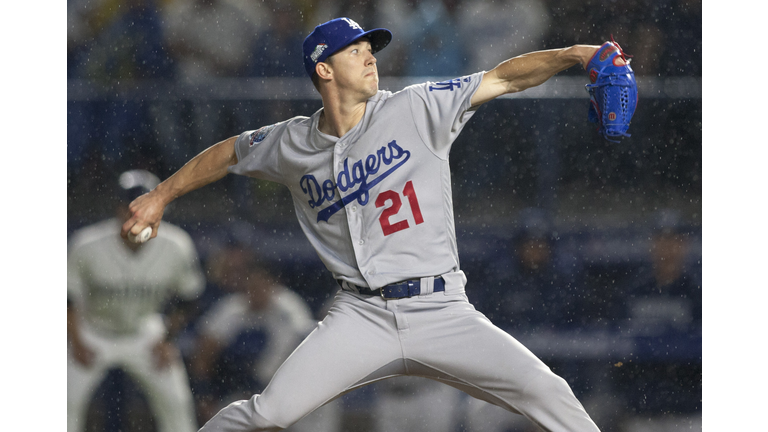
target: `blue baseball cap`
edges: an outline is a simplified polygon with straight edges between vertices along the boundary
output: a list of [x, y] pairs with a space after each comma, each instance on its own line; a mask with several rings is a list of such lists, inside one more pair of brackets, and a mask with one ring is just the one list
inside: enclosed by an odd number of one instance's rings
[[371, 43], [373, 53], [378, 52], [389, 44], [392, 38], [392, 34], [389, 30], [381, 28], [364, 31], [361, 26], [351, 19], [347, 18], [337, 18], [317, 26], [305, 39], [303, 45], [304, 63], [307, 73], [311, 78], [315, 73], [315, 67], [317, 63], [325, 61], [331, 55], [363, 37], [368, 37]]

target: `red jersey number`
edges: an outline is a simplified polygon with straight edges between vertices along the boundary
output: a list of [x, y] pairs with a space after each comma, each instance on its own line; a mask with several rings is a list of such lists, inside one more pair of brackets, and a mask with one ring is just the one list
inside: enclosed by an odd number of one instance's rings
[[[388, 207], [384, 208], [379, 218], [384, 236], [387, 236], [396, 232], [409, 228], [410, 226], [407, 219], [392, 223], [389, 218], [398, 214], [402, 206], [402, 201], [399, 193], [389, 190], [378, 194], [375, 204], [377, 208], [384, 207], [389, 200], [392, 204]], [[408, 181], [402, 193], [407, 198], [415, 224], [417, 225], [424, 222], [414, 187], [412, 181]]]

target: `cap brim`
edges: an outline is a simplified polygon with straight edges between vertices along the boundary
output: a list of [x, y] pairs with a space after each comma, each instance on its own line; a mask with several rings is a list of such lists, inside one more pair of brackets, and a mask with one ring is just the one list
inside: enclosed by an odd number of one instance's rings
[[392, 33], [388, 30], [383, 28], [379, 28], [364, 32], [352, 40], [348, 45], [360, 39], [361, 38], [366, 37], [370, 40], [373, 54], [383, 49], [391, 42], [392, 38]]

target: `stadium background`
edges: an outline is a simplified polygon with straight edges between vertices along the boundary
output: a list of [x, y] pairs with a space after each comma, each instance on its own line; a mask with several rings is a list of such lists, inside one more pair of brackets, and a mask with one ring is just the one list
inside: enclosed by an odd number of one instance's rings
[[[299, 48], [303, 36], [317, 24], [338, 14], [354, 18], [365, 28], [384, 27], [394, 30], [394, 43], [378, 56], [382, 89], [395, 91], [410, 83], [444, 79], [493, 67], [498, 61], [523, 52], [582, 43], [599, 43], [613, 36], [632, 56], [640, 90], [640, 103], [630, 131], [634, 135], [618, 145], [601, 140], [586, 120], [587, 100], [583, 70], [571, 68], [539, 88], [492, 102], [480, 110], [453, 146], [451, 157], [460, 257], [469, 278], [468, 295], [482, 288], [495, 259], [504, 253], [518, 230], [523, 209], [540, 208], [551, 214], [557, 253], [577, 262], [590, 294], [603, 302], [574, 329], [548, 331], [533, 324], [516, 336], [574, 385], [578, 397], [602, 406], [599, 424], [607, 430], [640, 430], [648, 419], [672, 419], [676, 429], [701, 427], [701, 321], [653, 335], [632, 333], [614, 312], [631, 293], [633, 278], [649, 264], [650, 239], [660, 210], [672, 210], [677, 215], [676, 226], [690, 242], [688, 271], [700, 289], [689, 296], [701, 300], [701, 207], [702, 183], [701, 2], [680, 0], [603, 2], [544, 0], [481, 2], [460, 1], [426, 2], [320, 2], [304, 1], [210, 2], [223, 10], [241, 10], [227, 31], [210, 35], [214, 45], [237, 39], [240, 47], [223, 63], [212, 64], [202, 72], [184, 68], [190, 58], [173, 42], [168, 25], [180, 19], [182, 0], [68, 1], [67, 130], [67, 232], [112, 215], [114, 175], [126, 169], [145, 168], [165, 178], [202, 149], [218, 140], [296, 115], [309, 115], [322, 105], [302, 69]], [[192, 233], [204, 265], [214, 251], [231, 241], [244, 242], [281, 267], [283, 279], [319, 312], [336, 287], [295, 223], [290, 197], [282, 187], [232, 176], [178, 200], [166, 218]], [[345, 401], [348, 429], [362, 428], [376, 398], [375, 387], [351, 394]], [[100, 408], [136, 402], [134, 428], [151, 423], [129, 384], [122, 401], [105, 401]]]

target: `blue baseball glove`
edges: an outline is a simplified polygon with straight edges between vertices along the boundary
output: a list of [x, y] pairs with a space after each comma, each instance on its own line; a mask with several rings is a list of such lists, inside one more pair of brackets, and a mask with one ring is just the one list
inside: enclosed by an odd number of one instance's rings
[[610, 42], [604, 43], [589, 62], [587, 68], [591, 84], [587, 84], [586, 88], [590, 96], [590, 104], [588, 114], [588, 120], [599, 125], [598, 133], [610, 141], [618, 143], [621, 138], [630, 136], [627, 131], [636, 108], [638, 99], [637, 87], [633, 71], [626, 56], [620, 47], [612, 38]]

